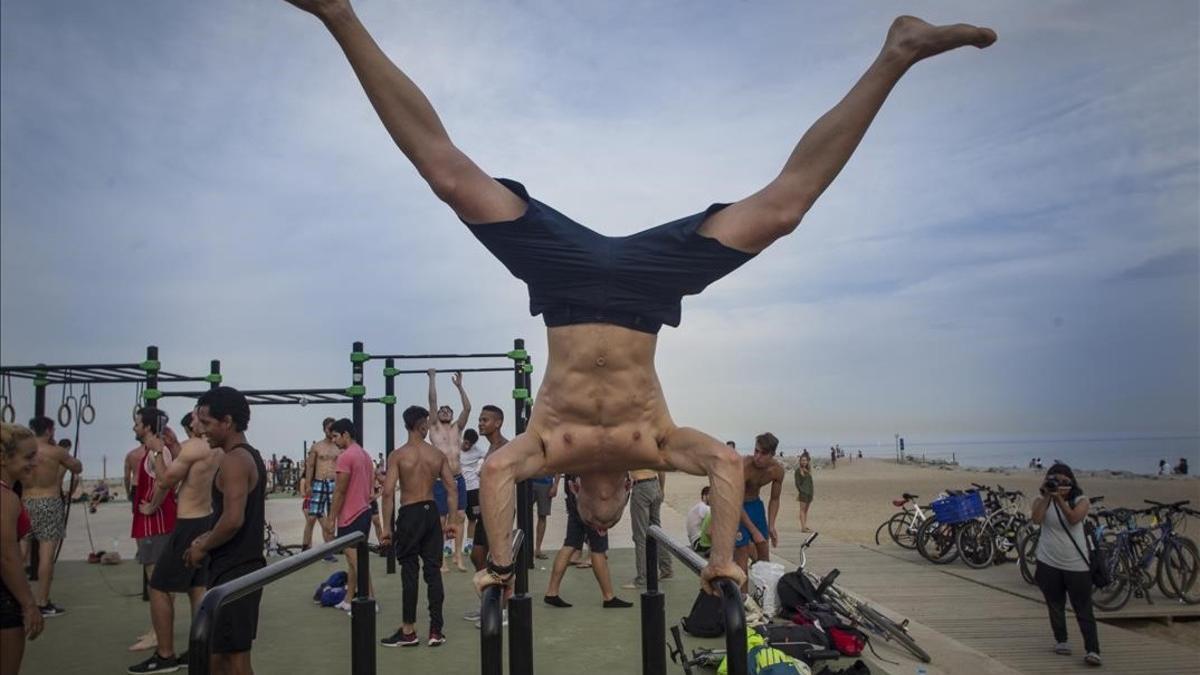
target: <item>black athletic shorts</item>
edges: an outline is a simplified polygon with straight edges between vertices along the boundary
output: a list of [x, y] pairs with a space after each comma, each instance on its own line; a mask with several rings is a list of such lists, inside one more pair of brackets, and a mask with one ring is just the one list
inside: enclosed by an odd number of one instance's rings
[[[212, 644], [212, 653], [231, 653], [249, 651], [256, 637], [262, 593], [260, 589], [221, 608], [219, 621], [214, 625]], [[255, 560], [210, 575], [210, 588], [243, 576], [264, 567], [265, 561]]]
[[356, 532], [361, 532], [369, 537], [372, 523], [372, 512], [368, 509], [361, 513], [348, 525], [338, 527], [336, 537], [341, 537]]
[[753, 257], [697, 232], [706, 218], [728, 205], [716, 203], [699, 213], [624, 237], [602, 236], [531, 197], [521, 183], [503, 178], [497, 180], [528, 204], [525, 214], [513, 221], [468, 225], [472, 233], [511, 273], [528, 285], [531, 315], [542, 314], [547, 327], [591, 323], [608, 323], [655, 335], [663, 324], [679, 326], [682, 296], [697, 294]]
[[468, 519], [473, 521], [480, 518], [480, 514], [479, 489], [467, 490], [466, 514]]
[[0, 581], [0, 630], [23, 627], [23, 613], [19, 603], [1, 579]]
[[184, 555], [196, 537], [210, 529], [211, 525], [211, 516], [206, 516], [201, 518], [177, 519], [175, 528], [169, 536], [164, 550], [159, 557], [149, 582], [151, 588], [164, 592], [183, 593], [194, 587], [206, 587], [208, 578], [207, 567], [207, 559], [199, 568], [188, 568], [184, 561]]
[[601, 535], [597, 530], [586, 525], [582, 520], [578, 512], [574, 498], [567, 498], [567, 526], [563, 546], [576, 549], [582, 549], [585, 538], [592, 553], [605, 553], [608, 549], [608, 534]]

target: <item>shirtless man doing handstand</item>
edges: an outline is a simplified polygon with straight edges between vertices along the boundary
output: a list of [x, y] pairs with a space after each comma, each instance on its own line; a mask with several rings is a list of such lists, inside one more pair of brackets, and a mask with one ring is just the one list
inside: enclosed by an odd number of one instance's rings
[[476, 586], [511, 582], [513, 566], [510, 527], [515, 509], [515, 482], [556, 472], [579, 475], [578, 510], [585, 523], [601, 531], [617, 523], [631, 493], [626, 474], [631, 469], [678, 470], [710, 477], [713, 549], [700, 581], [708, 592], [715, 577], [728, 577], [740, 583], [745, 576], [732, 558], [743, 485], [742, 460], [722, 442], [695, 429], [678, 426], [671, 417], [654, 366], [658, 329], [679, 324], [682, 296], [696, 294], [791, 232], [845, 165], [894, 85], [919, 60], [962, 46], [986, 47], [997, 39], [993, 31], [968, 25], [934, 26], [913, 17], [900, 17], [892, 24], [879, 55], [847, 95], [800, 139], [779, 175], [758, 192], [731, 205], [715, 204], [695, 214], [627, 237], [608, 237], [577, 223], [532, 197], [519, 182], [490, 177], [453, 143], [428, 99], [377, 45], [346, 0], [288, 0], [319, 18], [338, 42], [389, 134], [434, 192], [507, 269], [528, 285], [531, 314], [542, 314], [548, 327], [548, 363], [528, 428], [483, 464], [480, 499], [491, 548], [489, 568], [476, 575]]

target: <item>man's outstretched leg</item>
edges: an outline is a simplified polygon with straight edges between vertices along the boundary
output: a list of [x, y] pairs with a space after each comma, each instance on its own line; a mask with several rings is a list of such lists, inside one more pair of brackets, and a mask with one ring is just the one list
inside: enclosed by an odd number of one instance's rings
[[709, 217], [700, 228], [700, 233], [717, 239], [727, 246], [750, 253], [760, 252], [777, 239], [793, 231], [809, 209], [840, 172], [860, 142], [891, 90], [909, 68], [922, 59], [963, 46], [987, 47], [996, 40], [996, 34], [989, 29], [962, 24], [933, 26], [917, 18], [904, 16], [894, 20], [880, 54], [846, 96], [807, 131], [793, 151], [779, 176], [762, 190]]
[[383, 124], [396, 143], [441, 200], [451, 207], [460, 218], [469, 223], [476, 224], [514, 220], [525, 212], [525, 203], [513, 193], [486, 174], [453, 144], [431, 104], [420, 90], [383, 52], [356, 16], [348, 0], [287, 0], [292, 4], [319, 17], [340, 45]]

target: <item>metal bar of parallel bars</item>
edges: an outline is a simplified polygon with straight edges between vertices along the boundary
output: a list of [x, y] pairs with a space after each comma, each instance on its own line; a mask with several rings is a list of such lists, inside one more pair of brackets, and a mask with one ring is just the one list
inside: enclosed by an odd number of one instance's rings
[[414, 359], [441, 359], [464, 358], [508, 358], [508, 353], [474, 353], [470, 354], [417, 354], [413, 355], [395, 354], [374, 354], [370, 355], [370, 360], [387, 359], [403, 360]]
[[219, 621], [223, 607], [291, 574], [320, 561], [329, 554], [339, 552], [350, 546], [358, 546], [358, 591], [352, 605], [352, 675], [373, 675], [375, 671], [375, 648], [374, 643], [375, 601], [365, 596], [369, 581], [369, 553], [365, 534], [355, 532], [287, 558], [208, 590], [203, 597], [193, 620], [189, 638], [188, 667], [190, 675], [209, 675], [213, 632]]
[[[482, 675], [503, 675], [503, 630], [502, 599], [504, 587], [499, 585], [493, 585], [485, 588], [482, 595], [480, 624], [481, 670]], [[524, 543], [524, 533], [518, 529], [512, 534], [513, 562], [517, 561], [516, 553]], [[509, 617], [515, 622], [516, 617]]]
[[[438, 369], [442, 372], [512, 372], [512, 366], [505, 367], [491, 367], [469, 368], [454, 368]], [[427, 373], [427, 369], [403, 369], [396, 371], [396, 374], [423, 374]]]
[[[698, 576], [706, 565], [706, 561], [695, 552], [671, 538], [661, 527], [652, 524], [647, 533], [647, 589], [642, 594], [642, 653], [643, 675], [662, 675], [666, 668], [666, 649], [665, 598], [658, 588], [658, 573], [657, 558], [660, 544], [672, 555]], [[726, 652], [729, 675], [746, 675], [748, 669], [745, 616], [741, 593], [737, 584], [725, 577], [713, 581], [721, 595], [725, 622]]]

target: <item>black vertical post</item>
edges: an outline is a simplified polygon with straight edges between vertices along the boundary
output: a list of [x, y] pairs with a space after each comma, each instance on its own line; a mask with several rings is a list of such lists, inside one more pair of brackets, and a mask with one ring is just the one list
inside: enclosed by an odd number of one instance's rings
[[[385, 362], [384, 374], [385, 378], [385, 394], [383, 401], [385, 408], [385, 458], [389, 458], [395, 447], [395, 378], [397, 374], [393, 358], [388, 358]], [[387, 551], [386, 574], [392, 574], [396, 572], [395, 546], [389, 546]], [[395, 541], [395, 514], [393, 509], [392, 513], [383, 514], [383, 524], [392, 535], [392, 541]]]
[[375, 647], [376, 617], [375, 600], [369, 597], [370, 571], [370, 552], [365, 539], [356, 545], [357, 557], [357, 573], [356, 594], [351, 604], [351, 615], [352, 627], [351, 661], [352, 675], [374, 675], [376, 671], [376, 651]]
[[659, 590], [658, 563], [658, 541], [647, 533], [646, 538], [646, 574], [647, 586], [641, 595], [641, 606], [642, 674], [646, 675], [666, 673], [666, 664], [665, 648], [666, 642], [665, 607], [665, 597]]
[[[49, 383], [46, 370], [38, 370], [34, 380], [34, 417], [41, 417], [46, 415], [46, 388]], [[38, 568], [40, 561], [39, 548], [37, 538], [30, 534], [30, 551], [29, 566], [26, 570], [30, 581], [38, 581]], [[25, 487], [18, 485], [14, 488], [22, 493]], [[41, 367], [45, 364], [37, 364]]]
[[361, 445], [363, 441], [363, 397], [365, 393], [365, 387], [363, 383], [363, 363], [366, 359], [366, 355], [363, 350], [364, 346], [362, 342], [354, 342], [352, 348], [352, 384], [349, 391], [353, 398], [352, 406], [356, 440]]
[[[513, 551], [516, 573], [514, 594], [509, 602], [510, 626], [510, 642], [509, 665], [511, 673], [533, 674], [533, 662], [532, 599], [529, 594], [529, 570], [533, 565], [534, 530], [533, 526], [531, 482], [526, 480], [517, 484], [517, 512], [518, 528], [525, 533], [520, 547]], [[524, 339], [514, 339], [514, 395], [516, 418], [514, 422], [517, 435], [523, 433], [526, 427], [524, 413], [528, 392], [525, 366], [527, 361]]]
[[[143, 394], [144, 400], [143, 405], [152, 409], [156, 409], [159, 395], [158, 388], [158, 375], [160, 368], [158, 346], [151, 345], [146, 348], [146, 361], [141, 365], [146, 374], [146, 385]], [[143, 565], [142, 584], [142, 600], [149, 602], [148, 579], [145, 567]]]
[[210, 385], [210, 390], [218, 388], [222, 381], [220, 360], [210, 360], [210, 372], [206, 379]]

